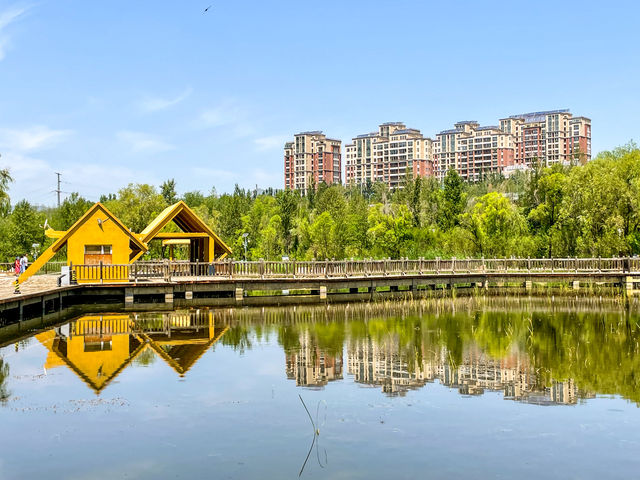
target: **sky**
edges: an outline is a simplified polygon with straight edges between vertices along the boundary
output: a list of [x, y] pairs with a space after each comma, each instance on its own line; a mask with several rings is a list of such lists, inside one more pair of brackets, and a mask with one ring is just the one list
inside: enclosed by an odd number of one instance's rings
[[114, 192], [132, 182], [157, 185], [174, 177], [179, 194], [192, 190], [230, 192], [235, 187], [283, 188], [283, 144], [299, 131], [320, 130], [346, 144], [356, 135], [376, 130], [379, 123], [399, 120], [431, 137], [461, 120], [476, 120], [485, 125], [496, 125], [499, 118], [526, 112], [564, 108], [592, 119], [592, 147], [594, 154], [640, 138], [637, 115], [640, 110], [640, 42], [637, 32], [640, 3], [611, 1], [458, 2], [329, 0], [321, 2], [279, 0], [245, 1], [95, 1], [47, 0], [28, 2], [0, 0], [0, 168], [9, 168], [14, 179], [9, 192], [13, 203], [24, 198], [37, 205], [55, 205], [56, 174], [61, 172], [63, 197], [74, 191], [95, 202], [102, 194]]

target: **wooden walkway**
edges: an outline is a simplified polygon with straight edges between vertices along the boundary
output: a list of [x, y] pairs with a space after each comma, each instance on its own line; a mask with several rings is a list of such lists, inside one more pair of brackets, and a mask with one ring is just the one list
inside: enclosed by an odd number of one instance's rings
[[593, 292], [611, 289], [625, 295], [640, 294], [640, 258], [592, 259], [473, 259], [318, 261], [246, 262], [226, 261], [209, 264], [182, 262], [135, 263], [131, 265], [75, 265], [71, 267], [78, 284], [57, 288], [57, 275], [39, 275], [30, 278], [20, 286], [20, 295], [13, 294], [14, 276], [0, 277], [0, 325], [32, 319], [43, 321], [48, 317], [85, 309], [166, 310], [204, 306], [291, 305], [311, 303], [363, 301], [409, 296], [413, 298], [440, 294], [449, 290], [485, 293], [507, 290], [531, 293], [538, 289], [558, 289], [575, 292], [586, 288]]

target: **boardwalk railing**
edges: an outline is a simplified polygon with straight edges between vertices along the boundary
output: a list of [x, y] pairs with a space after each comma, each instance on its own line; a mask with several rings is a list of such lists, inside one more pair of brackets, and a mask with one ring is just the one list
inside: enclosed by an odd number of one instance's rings
[[[55, 262], [49, 262], [44, 265], [36, 274], [45, 274], [60, 273], [61, 267], [66, 265], [66, 262], [62, 261]], [[0, 263], [0, 272], [8, 274], [14, 274], [14, 263]]]
[[303, 279], [326, 278], [374, 277], [418, 275], [483, 274], [514, 273], [549, 274], [593, 274], [598, 273], [613, 274], [640, 273], [640, 258], [630, 257], [611, 258], [495, 259], [414, 259], [295, 261], [253, 261], [247, 262], [231, 260], [210, 263], [177, 261], [137, 262], [130, 265], [72, 265], [73, 278], [80, 282], [95, 283], [131, 281], [184, 279], [227, 278], [283, 278], [298, 278]]

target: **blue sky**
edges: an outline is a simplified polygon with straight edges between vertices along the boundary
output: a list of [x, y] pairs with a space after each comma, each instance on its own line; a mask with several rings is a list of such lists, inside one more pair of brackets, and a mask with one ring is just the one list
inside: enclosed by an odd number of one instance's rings
[[13, 201], [25, 198], [37, 204], [55, 204], [55, 171], [63, 173], [63, 191], [77, 191], [92, 201], [131, 182], [159, 184], [167, 178], [176, 178], [179, 191], [231, 191], [235, 183], [245, 187], [283, 187], [282, 143], [300, 130], [318, 129], [345, 142], [358, 134], [375, 130], [379, 122], [402, 121], [430, 136], [462, 119], [495, 125], [501, 116], [562, 107], [592, 119], [594, 153], [640, 138], [636, 116], [640, 108], [640, 41], [636, 32], [640, 8], [635, 2], [520, 2], [324, 1], [94, 1], [44, 0], [33, 3], [0, 0], [0, 167], [9, 167], [15, 179], [10, 192]]

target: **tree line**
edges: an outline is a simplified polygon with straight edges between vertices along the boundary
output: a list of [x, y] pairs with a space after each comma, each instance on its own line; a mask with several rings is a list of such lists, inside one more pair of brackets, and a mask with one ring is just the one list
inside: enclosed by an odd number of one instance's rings
[[[475, 183], [467, 183], [452, 169], [441, 182], [434, 178], [406, 178], [403, 188], [391, 191], [383, 183], [369, 183], [359, 186], [321, 185], [304, 196], [297, 191], [235, 189], [232, 193], [217, 194], [214, 187], [209, 193], [193, 191], [178, 196], [176, 182], [170, 178], [158, 187], [146, 184], [131, 184], [112, 194], [102, 196], [100, 200], [134, 232], [139, 232], [168, 205], [183, 199], [232, 248], [236, 259], [244, 258], [243, 234], [247, 234], [247, 260], [278, 259], [284, 256], [297, 259], [481, 257], [596, 257], [636, 255], [640, 253], [640, 149], [632, 143], [604, 152], [585, 165], [537, 167], [526, 171], [517, 171], [510, 176], [490, 175]], [[24, 200], [12, 205], [7, 192], [12, 179], [8, 170], [0, 170], [0, 259], [10, 261], [17, 255], [45, 249], [52, 242], [44, 234], [45, 219], [53, 229], [66, 230], [91, 206], [92, 202], [73, 192], [58, 208], [38, 207]], [[163, 253], [157, 246], [146, 255], [152, 259]]]

